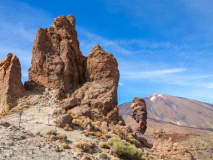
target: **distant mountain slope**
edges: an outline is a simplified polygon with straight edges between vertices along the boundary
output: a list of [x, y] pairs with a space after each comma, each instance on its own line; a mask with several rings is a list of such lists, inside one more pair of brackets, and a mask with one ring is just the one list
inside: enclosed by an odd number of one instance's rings
[[[146, 102], [148, 113], [148, 119], [161, 122], [166, 122], [171, 123], [177, 125], [190, 127], [199, 128], [208, 128], [213, 129], [213, 105], [197, 101], [184, 98], [178, 97], [162, 94], [161, 95], [155, 94], [153, 94], [148, 97], [144, 98]], [[118, 106], [120, 115], [131, 115], [131, 110], [130, 108], [131, 102], [127, 102]]]

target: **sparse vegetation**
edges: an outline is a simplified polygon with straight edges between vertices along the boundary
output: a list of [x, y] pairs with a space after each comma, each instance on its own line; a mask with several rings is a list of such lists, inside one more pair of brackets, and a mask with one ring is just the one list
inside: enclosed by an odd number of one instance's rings
[[51, 130], [49, 130], [45, 133], [48, 135], [54, 134], [53, 133], [53, 131]]
[[73, 125], [78, 127], [83, 128], [83, 124], [82, 120], [78, 119], [73, 119], [72, 123]]
[[68, 109], [67, 114], [70, 114], [71, 116], [72, 113], [70, 109], [69, 111]]
[[101, 148], [110, 149], [110, 145], [106, 142], [100, 142], [98, 146]]
[[128, 137], [129, 142], [135, 145], [139, 142], [132, 136], [130, 134]]
[[108, 155], [104, 152], [102, 152], [100, 156], [100, 157], [104, 159], [108, 159]]
[[122, 140], [119, 138], [114, 137], [114, 138], [109, 139], [108, 142], [109, 145], [113, 147], [111, 147], [112, 152], [119, 156], [119, 157], [132, 159], [136, 159], [141, 157], [142, 156], [142, 152], [141, 150], [137, 148], [133, 145], [124, 140]]
[[77, 142], [77, 144], [76, 142], [74, 146], [79, 149], [83, 152], [85, 152], [92, 153], [93, 151], [90, 144], [86, 142]]
[[62, 146], [64, 149], [69, 149], [70, 148], [68, 144], [67, 143], [63, 143]]
[[66, 134], [57, 134], [57, 136], [55, 136], [63, 142], [66, 142], [67, 137]]
[[54, 135], [51, 135], [50, 138], [51, 141], [54, 141], [58, 138]]
[[40, 131], [39, 131], [35, 133], [36, 136], [40, 136], [41, 135]]
[[66, 124], [64, 128], [65, 131], [72, 131], [72, 129], [69, 124]]

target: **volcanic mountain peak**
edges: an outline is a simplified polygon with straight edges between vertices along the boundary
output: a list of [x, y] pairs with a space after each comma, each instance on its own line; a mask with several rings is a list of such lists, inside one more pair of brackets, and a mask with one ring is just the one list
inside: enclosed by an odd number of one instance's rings
[[[213, 126], [213, 113], [213, 105], [189, 99], [163, 94], [158, 94], [154, 93], [148, 97], [144, 98], [146, 105], [148, 113], [148, 119], [150, 119], [160, 121], [167, 123], [171, 123], [177, 125], [200, 128], [212, 128]], [[119, 111], [121, 115], [130, 115], [131, 113], [130, 107], [131, 103], [126, 103], [119, 106]]]
[[154, 93], [152, 94], [147, 98], [151, 99], [149, 100], [153, 102], [154, 101], [155, 101], [158, 96], [161, 96], [155, 93]]

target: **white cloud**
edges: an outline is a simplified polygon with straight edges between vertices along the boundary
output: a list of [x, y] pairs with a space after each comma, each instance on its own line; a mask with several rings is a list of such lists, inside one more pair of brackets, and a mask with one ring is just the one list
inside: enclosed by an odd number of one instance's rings
[[172, 69], [156, 70], [152, 71], [140, 72], [123, 72], [122, 75], [123, 75], [122, 78], [129, 79], [136, 79], [151, 78], [156, 77], [154, 78], [161, 76], [169, 76], [169, 74], [177, 73], [182, 72], [183, 72], [187, 69], [181, 68], [175, 68], [177, 69]]
[[124, 84], [123, 83], [119, 83], [120, 86], [124, 86]]

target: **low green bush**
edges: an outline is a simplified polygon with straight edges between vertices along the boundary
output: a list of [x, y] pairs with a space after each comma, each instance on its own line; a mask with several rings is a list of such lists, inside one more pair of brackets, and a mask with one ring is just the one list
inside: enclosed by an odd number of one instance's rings
[[136, 146], [131, 144], [126, 141], [119, 138], [114, 137], [112, 138], [107, 141], [110, 146], [112, 146], [111, 148], [112, 152], [118, 155], [119, 157], [131, 159], [137, 159], [141, 157], [142, 155], [142, 151], [140, 149], [136, 148]]

